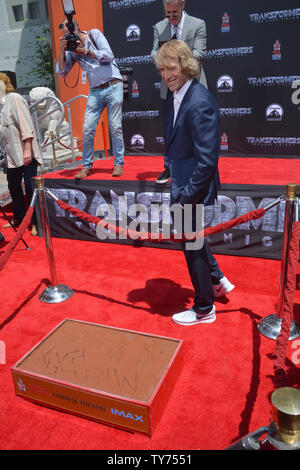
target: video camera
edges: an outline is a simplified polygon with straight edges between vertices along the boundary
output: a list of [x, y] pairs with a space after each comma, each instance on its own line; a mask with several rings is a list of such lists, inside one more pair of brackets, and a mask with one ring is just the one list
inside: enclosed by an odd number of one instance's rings
[[79, 36], [74, 33], [75, 27], [73, 20], [73, 16], [75, 13], [74, 5], [72, 0], [62, 0], [62, 1], [64, 12], [68, 21], [66, 25], [69, 30], [70, 34], [69, 35], [65, 37], [67, 44], [66, 50], [70, 51], [74, 51], [77, 49], [78, 45], [78, 41], [80, 40]]

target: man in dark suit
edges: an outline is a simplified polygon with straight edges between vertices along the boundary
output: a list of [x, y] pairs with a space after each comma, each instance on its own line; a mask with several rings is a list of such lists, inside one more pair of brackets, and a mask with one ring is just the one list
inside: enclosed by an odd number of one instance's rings
[[[185, 4], [185, 0], [162, 0], [166, 18], [154, 25], [154, 33], [153, 44], [151, 54], [151, 59], [154, 64], [157, 52], [160, 46], [171, 39], [179, 39], [185, 42], [189, 46], [193, 53], [194, 58], [201, 64], [206, 50], [206, 25], [204, 20], [188, 15], [184, 10]], [[165, 155], [164, 162], [164, 172], [157, 178], [156, 182], [162, 184], [166, 183], [170, 177], [167, 158]], [[168, 89], [167, 85], [162, 79], [160, 90], [160, 95], [163, 100], [167, 99]], [[201, 67], [199, 78], [200, 83], [207, 87], [206, 79], [203, 67]]]
[[[199, 83], [199, 64], [194, 58], [191, 50], [184, 42], [177, 40], [171, 40], [163, 45], [159, 50], [156, 57], [156, 64], [161, 74], [162, 78], [167, 84], [170, 92], [167, 99], [165, 110], [166, 123], [165, 142], [172, 182], [171, 187], [171, 204], [178, 203], [184, 212], [187, 208], [187, 204], [192, 205], [193, 223], [195, 226], [196, 204], [210, 205], [214, 204], [220, 184], [218, 168], [219, 146], [219, 111], [213, 96], [204, 86]], [[216, 320], [214, 298], [230, 292], [234, 287], [223, 274], [220, 270], [217, 262], [211, 252], [208, 243], [204, 240], [203, 247], [199, 249], [187, 249], [185, 242], [183, 247], [191, 279], [195, 292], [194, 305], [189, 310], [173, 315], [173, 321], [183, 325], [191, 325], [199, 323], [210, 323]]]

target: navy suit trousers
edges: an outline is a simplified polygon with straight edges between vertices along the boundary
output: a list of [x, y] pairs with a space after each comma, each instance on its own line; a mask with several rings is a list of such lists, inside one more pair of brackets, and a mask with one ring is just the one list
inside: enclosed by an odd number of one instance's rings
[[218, 284], [220, 280], [224, 275], [220, 270], [217, 262], [211, 251], [211, 250], [206, 240], [204, 240], [203, 248], [196, 250], [185, 250], [185, 242], [183, 245], [184, 253], [195, 294], [193, 309], [198, 313], [205, 314], [209, 312], [214, 304], [214, 295], [213, 284]]

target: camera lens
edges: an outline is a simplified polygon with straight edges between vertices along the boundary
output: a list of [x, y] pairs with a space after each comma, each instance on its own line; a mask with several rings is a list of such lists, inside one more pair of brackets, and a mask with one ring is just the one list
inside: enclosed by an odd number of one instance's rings
[[78, 45], [76, 40], [72, 39], [71, 39], [67, 41], [67, 50], [71, 51], [75, 51], [77, 49]]
[[73, 33], [66, 37], [67, 43], [67, 50], [71, 51], [75, 51], [76, 50], [78, 46], [78, 43], [79, 37]]

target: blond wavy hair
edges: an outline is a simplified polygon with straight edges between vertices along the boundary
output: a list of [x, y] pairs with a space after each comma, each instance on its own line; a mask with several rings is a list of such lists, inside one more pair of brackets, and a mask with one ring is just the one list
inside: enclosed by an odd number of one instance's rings
[[14, 87], [11, 82], [10, 78], [4, 73], [0, 72], [0, 80], [4, 82], [6, 90], [6, 93], [9, 93], [14, 91]]
[[200, 65], [194, 57], [190, 48], [187, 44], [182, 41], [173, 39], [167, 42], [161, 46], [157, 52], [156, 59], [156, 65], [159, 70], [163, 66], [168, 67], [173, 60], [178, 60], [182, 68], [182, 72], [190, 79], [199, 79], [200, 75]]

